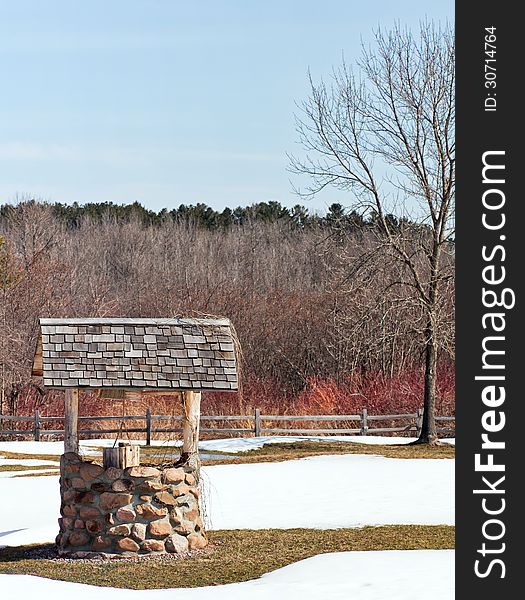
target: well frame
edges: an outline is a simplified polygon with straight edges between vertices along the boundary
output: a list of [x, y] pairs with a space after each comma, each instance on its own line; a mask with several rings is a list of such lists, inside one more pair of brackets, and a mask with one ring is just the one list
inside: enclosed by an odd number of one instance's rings
[[[238, 389], [235, 337], [228, 319], [107, 319], [42, 319], [32, 375], [43, 376], [44, 386], [64, 390], [64, 451], [60, 464], [61, 515], [56, 543], [60, 555], [79, 558], [131, 556], [170, 553], [182, 554], [205, 547], [208, 542], [201, 513], [200, 464], [198, 453], [201, 390], [234, 391]], [[78, 420], [80, 393], [83, 389], [108, 398], [135, 399], [139, 396], [164, 395], [183, 402], [181, 458], [176, 463], [155, 467], [138, 465], [125, 468], [101, 466], [80, 456]]]

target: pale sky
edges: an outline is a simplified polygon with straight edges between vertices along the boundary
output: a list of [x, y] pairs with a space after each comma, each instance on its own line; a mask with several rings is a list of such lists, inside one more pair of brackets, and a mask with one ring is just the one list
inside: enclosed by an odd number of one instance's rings
[[375, 27], [389, 27], [396, 21], [416, 28], [423, 18], [453, 21], [454, 5], [451, 0], [416, 1], [290, 0], [201, 0], [197, 2], [167, 0], [0, 0], [0, 77], [3, 84], [0, 99], [0, 204], [14, 200], [17, 195], [62, 202], [139, 202], [155, 210], [202, 202], [219, 209], [275, 199], [288, 206], [301, 202], [313, 209], [322, 209], [334, 201], [345, 203], [344, 195], [329, 190], [313, 201], [305, 202], [293, 194], [286, 154], [298, 151], [294, 122], [295, 103], [307, 97], [307, 69], [316, 79], [329, 76], [332, 67], [339, 64], [343, 53], [348, 64], [359, 54], [361, 39], [369, 40]]

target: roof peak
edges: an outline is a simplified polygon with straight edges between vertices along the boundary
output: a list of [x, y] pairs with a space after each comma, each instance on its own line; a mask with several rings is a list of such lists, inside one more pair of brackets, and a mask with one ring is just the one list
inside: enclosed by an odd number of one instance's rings
[[92, 317], [88, 318], [40, 318], [40, 325], [95, 325], [99, 324], [114, 325], [170, 325], [189, 324], [187, 325], [198, 324], [224, 326], [231, 326], [230, 320], [226, 318], [206, 317], [199, 318], [189, 317], [153, 318], [133, 318], [111, 317]]

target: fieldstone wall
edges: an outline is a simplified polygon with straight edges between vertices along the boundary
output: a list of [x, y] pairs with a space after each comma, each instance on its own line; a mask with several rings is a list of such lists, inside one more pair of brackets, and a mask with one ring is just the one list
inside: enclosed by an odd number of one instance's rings
[[61, 476], [60, 480], [61, 504], [60, 532], [56, 538], [59, 554], [81, 558], [101, 556], [139, 555], [157, 553], [181, 553], [204, 547], [208, 544], [200, 513], [197, 471], [191, 466], [161, 469], [143, 466], [130, 467], [124, 470], [113, 467], [107, 469], [83, 459], [75, 453], [67, 453], [61, 456]]

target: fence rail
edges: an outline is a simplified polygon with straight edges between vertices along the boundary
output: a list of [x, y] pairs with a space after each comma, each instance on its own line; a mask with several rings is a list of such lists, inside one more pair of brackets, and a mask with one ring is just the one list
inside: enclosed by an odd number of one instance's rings
[[[204, 433], [229, 434], [246, 434], [258, 437], [269, 434], [322, 435], [345, 435], [349, 434], [364, 435], [387, 433], [406, 433], [419, 434], [422, 422], [422, 409], [414, 413], [379, 415], [369, 415], [365, 408], [360, 414], [346, 415], [262, 415], [257, 408], [253, 415], [202, 415], [200, 431]], [[121, 422], [120, 427], [104, 429], [83, 429], [79, 427], [79, 435], [93, 435], [137, 433], [143, 433], [149, 446], [154, 434], [183, 432], [181, 427], [154, 427], [163, 421], [182, 422], [182, 416], [164, 415], [152, 415], [149, 408], [144, 415], [80, 416], [79, 422]], [[54, 416], [42, 416], [37, 408], [33, 416], [0, 415], [0, 438], [23, 436], [30, 436], [36, 441], [40, 441], [42, 435], [51, 436], [63, 435], [64, 429], [46, 429], [45, 423], [64, 422], [64, 417]], [[438, 433], [445, 434], [453, 433], [455, 429], [455, 416], [437, 416], [435, 420], [446, 424], [438, 428]], [[280, 424], [287, 423], [324, 423], [324, 427], [313, 428], [285, 427]], [[399, 425], [371, 428], [370, 424], [382, 421], [407, 422]], [[6, 429], [6, 424], [29, 423], [33, 426], [26, 429]], [[122, 427], [125, 421], [144, 421], [144, 427]], [[327, 423], [334, 424], [342, 423], [341, 427], [327, 427]], [[215, 427], [205, 426], [206, 422], [217, 422]], [[224, 423], [231, 423], [241, 426], [223, 427]], [[246, 422], [251, 423], [249, 427], [243, 426]]]

